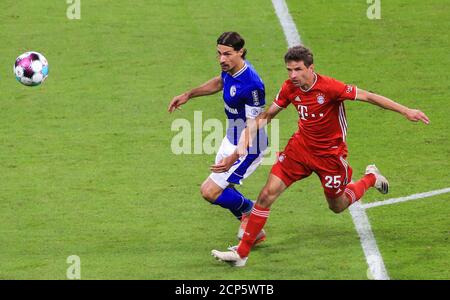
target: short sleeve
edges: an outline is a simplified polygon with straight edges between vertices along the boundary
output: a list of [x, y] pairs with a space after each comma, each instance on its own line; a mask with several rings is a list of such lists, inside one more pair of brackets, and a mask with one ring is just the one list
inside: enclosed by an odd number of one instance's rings
[[281, 88], [279, 92], [275, 98], [273, 103], [280, 107], [281, 108], [285, 108], [290, 104], [290, 100], [288, 99], [287, 86], [286, 81]]
[[333, 79], [331, 79], [330, 84], [330, 88], [332, 95], [331, 95], [334, 100], [338, 101], [351, 100], [355, 100], [357, 96], [357, 87], [353, 85], [346, 84], [337, 80]]
[[264, 89], [259, 87], [254, 87], [256, 88], [251, 88], [247, 90], [244, 94], [245, 100], [245, 109], [246, 117], [254, 119], [260, 115], [264, 110], [265, 102], [265, 93]]

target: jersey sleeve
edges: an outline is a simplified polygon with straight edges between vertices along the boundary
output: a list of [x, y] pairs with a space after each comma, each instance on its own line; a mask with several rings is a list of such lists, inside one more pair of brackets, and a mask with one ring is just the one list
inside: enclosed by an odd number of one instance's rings
[[264, 111], [265, 101], [265, 92], [263, 87], [251, 87], [246, 90], [244, 94], [245, 106], [245, 113], [247, 118], [255, 119], [256, 118]]
[[357, 94], [357, 87], [353, 85], [346, 84], [337, 80], [333, 79], [330, 79], [329, 86], [330, 91], [331, 95], [330, 95], [332, 99], [337, 101], [352, 100], [356, 100]]
[[287, 90], [287, 83], [285, 82], [281, 88], [279, 92], [275, 98], [273, 102], [275, 104], [281, 108], [286, 108], [290, 103], [290, 101], [287, 95], [288, 95]]

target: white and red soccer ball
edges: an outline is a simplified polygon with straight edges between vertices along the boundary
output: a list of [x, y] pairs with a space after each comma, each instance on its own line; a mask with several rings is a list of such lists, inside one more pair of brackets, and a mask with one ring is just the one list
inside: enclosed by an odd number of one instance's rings
[[49, 71], [49, 67], [47, 59], [41, 54], [37, 52], [33, 51], [29, 51], [19, 56], [16, 60], [14, 66], [14, 73], [18, 81], [24, 85], [29, 86], [35, 86], [39, 85], [44, 82], [48, 75]]

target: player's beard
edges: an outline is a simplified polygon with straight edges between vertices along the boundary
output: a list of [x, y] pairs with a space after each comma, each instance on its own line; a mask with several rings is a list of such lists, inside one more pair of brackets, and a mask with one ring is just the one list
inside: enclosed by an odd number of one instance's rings
[[222, 71], [226, 72], [230, 70], [230, 66], [226, 64], [222, 64], [220, 65], [222, 70]]

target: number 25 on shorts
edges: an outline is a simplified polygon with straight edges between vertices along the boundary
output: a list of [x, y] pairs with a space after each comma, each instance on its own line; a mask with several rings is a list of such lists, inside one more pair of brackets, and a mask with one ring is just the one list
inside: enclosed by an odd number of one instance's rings
[[326, 184], [325, 182], [325, 187], [330, 188], [339, 188], [341, 184], [341, 175], [336, 175], [338, 176], [325, 176]]

